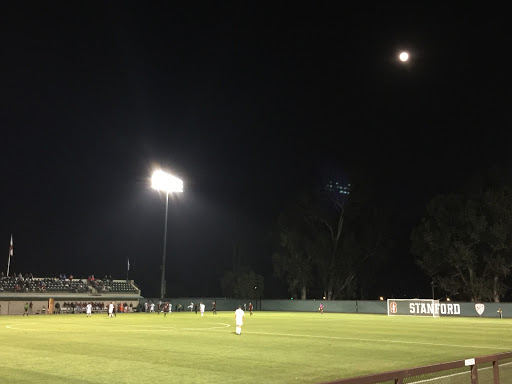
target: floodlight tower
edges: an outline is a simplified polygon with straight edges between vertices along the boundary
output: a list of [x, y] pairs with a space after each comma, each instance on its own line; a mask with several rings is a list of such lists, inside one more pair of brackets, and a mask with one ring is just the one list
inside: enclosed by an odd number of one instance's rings
[[166, 192], [165, 222], [164, 227], [163, 252], [162, 261], [161, 282], [161, 286], [160, 297], [164, 299], [165, 293], [165, 289], [166, 285], [165, 278], [166, 249], [168, 211], [168, 207], [169, 193], [176, 192], [183, 192], [183, 181], [180, 179], [165, 172], [161, 170], [158, 170], [153, 173], [152, 178], [152, 188], [159, 191]]

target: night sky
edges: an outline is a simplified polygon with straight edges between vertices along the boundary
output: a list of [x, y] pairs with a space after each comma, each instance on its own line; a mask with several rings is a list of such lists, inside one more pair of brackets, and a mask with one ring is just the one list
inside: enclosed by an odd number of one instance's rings
[[[0, 97], [1, 157], [0, 234], [6, 271], [11, 232], [15, 240], [11, 271], [48, 277], [65, 273], [84, 278], [91, 274], [126, 278], [127, 257], [132, 265], [131, 275], [147, 297], [159, 293], [165, 197], [149, 187], [151, 171], [159, 166], [183, 179], [185, 192], [170, 199], [167, 264], [168, 293], [172, 296], [219, 296], [219, 276], [231, 267], [233, 240], [242, 238], [247, 245], [241, 252], [245, 262], [265, 276], [265, 297], [281, 297], [288, 292], [272, 275], [268, 235], [283, 207], [302, 185], [318, 185], [326, 170], [333, 170], [351, 180], [364, 171], [379, 199], [375, 203], [393, 212], [391, 225], [394, 259], [389, 268], [393, 279], [382, 279], [383, 291], [389, 292], [399, 274], [410, 297], [428, 287], [409, 252], [411, 230], [425, 213], [425, 204], [437, 193], [453, 191], [474, 173], [495, 165], [510, 169], [511, 124], [510, 29], [504, 10], [440, 5], [392, 5], [354, 9], [335, 2], [314, 2], [302, 9], [295, 3], [209, 3], [188, 7], [166, 4], [115, 2], [50, 3], [38, 2], [31, 6], [4, 3], [0, 10]], [[405, 66], [398, 59], [399, 52], [406, 49], [412, 57]]]

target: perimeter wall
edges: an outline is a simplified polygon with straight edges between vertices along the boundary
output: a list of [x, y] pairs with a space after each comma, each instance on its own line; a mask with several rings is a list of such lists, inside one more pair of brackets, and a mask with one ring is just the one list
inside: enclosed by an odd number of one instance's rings
[[[325, 313], [354, 313], [377, 314], [387, 314], [387, 301], [331, 301], [309, 300], [249, 300], [218, 298], [171, 298], [166, 300], [172, 302], [172, 311], [175, 312], [179, 303], [184, 309], [190, 311], [187, 307], [192, 303], [197, 304], [201, 302], [205, 303], [207, 311], [211, 311], [213, 302], [216, 301], [216, 309], [219, 311], [234, 311], [240, 304], [243, 309], [245, 303], [247, 309], [250, 301], [256, 310], [267, 311], [317, 312], [320, 304], [323, 303]], [[469, 302], [451, 302], [441, 301], [440, 303], [443, 309], [449, 307], [452, 309], [444, 311], [440, 316], [483, 317], [494, 318], [499, 317], [497, 312], [500, 307], [503, 312], [503, 317], [512, 317], [512, 303], [478, 303], [484, 305], [484, 310], [480, 316], [476, 310], [475, 303]], [[141, 299], [141, 303], [148, 302], [158, 303], [160, 299], [154, 298]]]

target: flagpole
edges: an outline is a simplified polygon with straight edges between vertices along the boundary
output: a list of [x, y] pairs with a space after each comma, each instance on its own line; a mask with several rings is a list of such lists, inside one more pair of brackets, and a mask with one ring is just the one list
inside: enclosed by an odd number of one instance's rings
[[10, 263], [10, 259], [13, 254], [13, 238], [11, 233], [10, 245], [9, 252], [8, 264], [7, 273], [7, 277], [9, 277]]

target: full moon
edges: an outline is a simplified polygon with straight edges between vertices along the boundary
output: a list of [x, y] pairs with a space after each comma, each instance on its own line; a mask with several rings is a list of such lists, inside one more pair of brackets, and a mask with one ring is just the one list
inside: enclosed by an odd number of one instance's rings
[[409, 56], [410, 55], [406, 52], [402, 52], [401, 54], [400, 52], [399, 58], [402, 62], [406, 62], [408, 60]]

